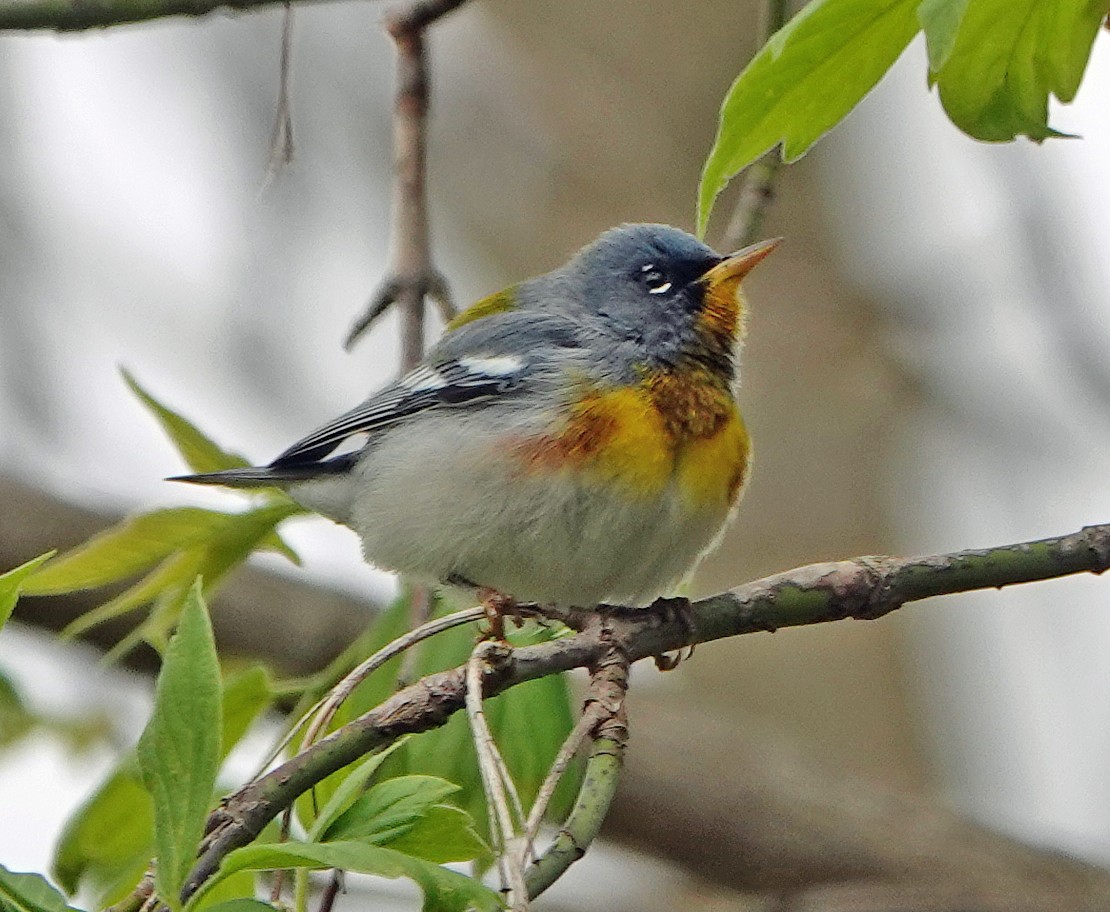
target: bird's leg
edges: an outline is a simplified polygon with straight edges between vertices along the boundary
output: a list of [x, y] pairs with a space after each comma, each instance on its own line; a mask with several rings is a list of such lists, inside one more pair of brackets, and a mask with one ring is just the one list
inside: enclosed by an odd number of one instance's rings
[[493, 589], [486, 587], [478, 587], [477, 592], [480, 603], [485, 610], [489, 628], [485, 635], [486, 639], [505, 641], [505, 615], [514, 614], [518, 606], [516, 600]]

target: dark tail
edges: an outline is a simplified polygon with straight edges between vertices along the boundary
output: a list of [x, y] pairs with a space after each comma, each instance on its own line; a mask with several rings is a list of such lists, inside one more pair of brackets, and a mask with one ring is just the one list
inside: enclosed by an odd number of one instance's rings
[[224, 470], [210, 473], [174, 476], [165, 480], [207, 485], [221, 485], [236, 488], [249, 488], [282, 487], [294, 481], [306, 480], [320, 473], [306, 470], [276, 470], [266, 467], [249, 467]]
[[257, 467], [235, 468], [209, 473], [174, 476], [165, 480], [207, 485], [219, 485], [237, 488], [258, 488], [273, 487], [284, 488], [290, 484], [324, 476], [338, 474], [349, 469], [354, 462], [354, 453], [321, 462], [313, 462], [300, 465], [276, 465]]

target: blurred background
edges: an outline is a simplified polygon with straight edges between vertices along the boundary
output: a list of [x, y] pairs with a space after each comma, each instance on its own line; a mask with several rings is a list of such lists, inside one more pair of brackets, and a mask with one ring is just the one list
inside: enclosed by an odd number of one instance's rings
[[[75, 529], [64, 504], [108, 515], [163, 504], [227, 503], [219, 494], [162, 483], [183, 466], [119, 377], [120, 366], [227, 446], [264, 461], [389, 378], [398, 369], [396, 322], [389, 316], [348, 355], [341, 341], [386, 268], [393, 50], [379, 28], [381, 3], [317, 4], [296, 9], [293, 55], [294, 163], [264, 187], [277, 90], [280, 11], [155, 23], [71, 36], [3, 34], [0, 51], [0, 477], [60, 500], [54, 531]], [[1062, 534], [1110, 518], [1110, 266], [1104, 253], [1110, 233], [1110, 36], [1101, 33], [1077, 104], [1057, 112], [1053, 125], [1082, 139], [985, 147], [957, 133], [926, 86], [924, 45], [916, 43], [874, 93], [807, 157], [782, 173], [764, 231], [787, 241], [747, 285], [752, 310], [741, 398], [756, 445], [755, 472], [737, 524], [694, 582], [702, 594], [807, 562], [874, 553], [928, 553]], [[634, 679], [630, 768], [607, 845], [551, 896], [549, 908], [767, 908], [759, 891], [780, 888], [784, 869], [825, 858], [837, 872], [814, 883], [850, 881], [854, 863], [812, 836], [862, 794], [926, 813], [945, 808], [1027, 843], [1110, 865], [1110, 591], [1105, 580], [1081, 578], [918, 604], [876, 623], [842, 623], [714, 643], [669, 676], [643, 670]], [[725, 90], [753, 51], [758, 19], [755, 3], [567, 0], [557, 4], [480, 0], [433, 29], [430, 193], [436, 258], [461, 303], [555, 266], [605, 228], [624, 221], [661, 221], [691, 228], [697, 180]], [[57, 718], [105, 716], [121, 739], [140, 730], [149, 683], [45, 642], [28, 601], [0, 639], [0, 668], [38, 709]], [[65, 741], [44, 732], [0, 752], [0, 808], [25, 825], [0, 827], [0, 861], [16, 870], [44, 869], [61, 823], [111, 759], [102, 747], [73, 759]], [[362, 565], [354, 536], [320, 519], [289, 529], [308, 566], [299, 578], [371, 605], [389, 596], [394, 581]], [[0, 500], [9, 567], [46, 511]], [[733, 197], [724, 198], [708, 240], [720, 238]], [[651, 812], [667, 800], [681, 804], [685, 819]]]

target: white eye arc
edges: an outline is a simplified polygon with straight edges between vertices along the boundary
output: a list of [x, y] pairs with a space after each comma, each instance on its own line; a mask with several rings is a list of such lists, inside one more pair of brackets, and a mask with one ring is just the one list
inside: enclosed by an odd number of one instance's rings
[[673, 287], [673, 283], [669, 281], [664, 273], [656, 268], [655, 264], [649, 263], [641, 267], [642, 276], [650, 294], [663, 294], [669, 291]]

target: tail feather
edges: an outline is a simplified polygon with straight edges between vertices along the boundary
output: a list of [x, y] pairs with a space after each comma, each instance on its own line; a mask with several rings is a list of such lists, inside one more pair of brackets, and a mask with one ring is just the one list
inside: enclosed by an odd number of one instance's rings
[[341, 475], [355, 465], [358, 453], [342, 454], [329, 460], [287, 465], [281, 465], [276, 462], [271, 465], [228, 469], [215, 472], [173, 476], [165, 480], [207, 485], [220, 485], [237, 488], [256, 488], [273, 487], [284, 488], [291, 484], [329, 476]]
[[269, 467], [248, 467], [231, 469], [208, 473], [184, 475], [170, 477], [165, 480], [207, 485], [219, 485], [237, 488], [283, 487], [293, 482], [307, 480], [320, 474], [318, 467], [304, 467], [300, 469], [273, 469]]

